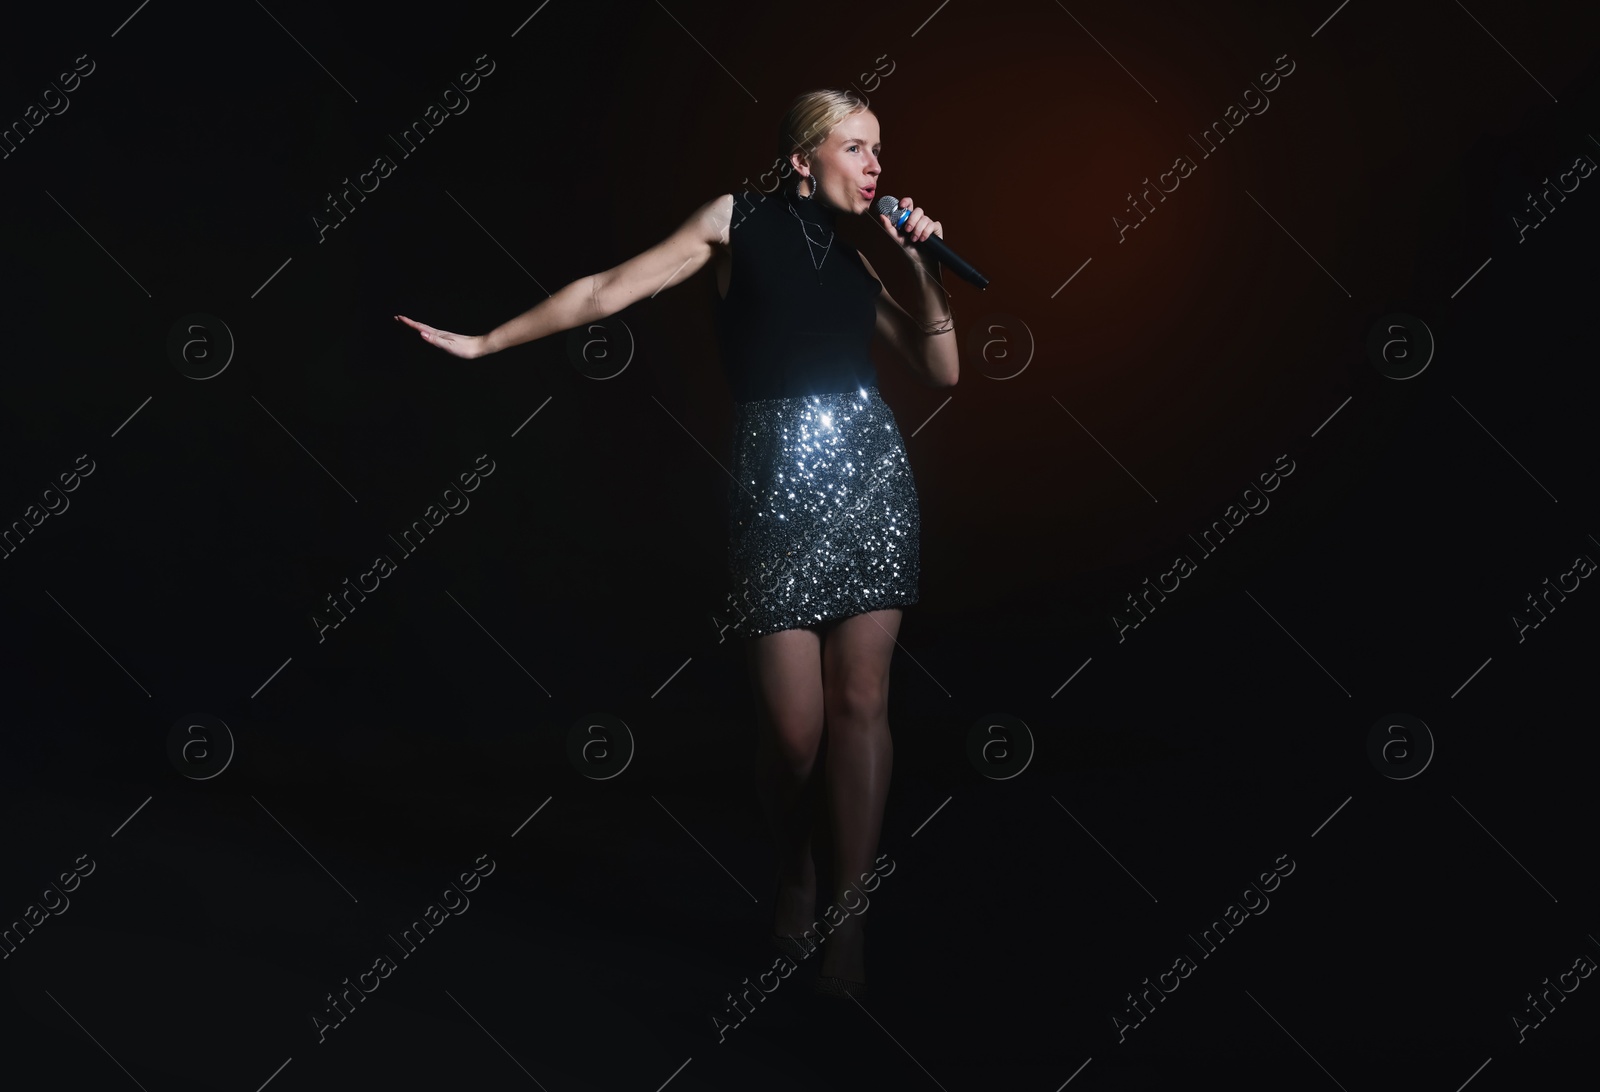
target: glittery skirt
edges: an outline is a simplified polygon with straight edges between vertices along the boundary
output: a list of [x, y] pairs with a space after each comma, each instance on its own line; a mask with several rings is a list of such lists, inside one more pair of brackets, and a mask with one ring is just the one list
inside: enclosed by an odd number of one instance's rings
[[918, 601], [920, 515], [915, 483], [895, 417], [873, 385], [855, 391], [735, 403], [728, 495], [729, 569], [741, 618], [735, 631], [750, 638]]

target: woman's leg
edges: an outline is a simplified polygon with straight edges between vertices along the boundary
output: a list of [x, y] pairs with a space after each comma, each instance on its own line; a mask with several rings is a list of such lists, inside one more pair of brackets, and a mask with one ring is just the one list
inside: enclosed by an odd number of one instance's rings
[[[830, 900], [842, 910], [862, 906], [862, 897], [848, 886], [873, 869], [891, 775], [893, 748], [888, 724], [887, 705], [890, 662], [903, 610], [892, 608], [849, 617], [834, 624], [824, 637], [823, 662], [827, 786], [836, 847], [836, 865]], [[862, 919], [852, 913], [827, 939], [820, 973], [865, 983]]]
[[824, 724], [820, 633], [815, 629], [800, 628], [781, 631], [747, 640], [747, 658], [755, 691], [759, 734], [756, 758], [756, 780], [777, 850], [779, 883], [774, 923], [777, 933], [800, 937], [815, 921], [816, 875], [811, 849], [811, 832], [821, 778], [813, 775]]

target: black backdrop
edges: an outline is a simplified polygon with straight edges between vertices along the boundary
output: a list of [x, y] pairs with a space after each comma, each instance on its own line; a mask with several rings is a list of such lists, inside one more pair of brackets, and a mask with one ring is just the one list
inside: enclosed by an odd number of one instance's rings
[[[1594, 11], [1496, 2], [1199, 8], [1035, 3], [746, 8], [711, 3], [462, 5], [413, 12], [300, 4], [125, 3], [9, 14], [3, 49], [6, 347], [0, 408], [5, 767], [0, 913], [7, 1086], [211, 1089], [394, 1087], [697, 1088], [1162, 1088], [1176, 1078], [1262, 1088], [1535, 1088], [1592, 1059], [1600, 938], [1592, 864], [1594, 456], [1590, 384], [1600, 148]], [[936, 391], [880, 355], [880, 387], [902, 426], [922, 499], [922, 597], [901, 626], [890, 700], [897, 761], [882, 847], [896, 865], [872, 897], [871, 995], [858, 1005], [812, 998], [803, 967], [719, 1037], [730, 993], [765, 969], [773, 865], [749, 775], [753, 711], [721, 562], [728, 398], [711, 335], [709, 270], [587, 330], [466, 363], [426, 346], [392, 314], [475, 334], [658, 241], [714, 195], [763, 182], [778, 117], [799, 91], [852, 84], [870, 97], [884, 136], [883, 192], [912, 195], [993, 283], [982, 293], [946, 274], [963, 349], [961, 383]], [[851, 236], [902, 300], [911, 288], [892, 246], [865, 220]], [[317, 1030], [343, 980], [372, 987], [332, 1031]], [[439, 927], [413, 954], [394, 940], [433, 903]], [[394, 565], [370, 593], [329, 606], [382, 555]], [[434, 131], [407, 154], [394, 138], [431, 108]], [[391, 537], [432, 516], [414, 557]]]

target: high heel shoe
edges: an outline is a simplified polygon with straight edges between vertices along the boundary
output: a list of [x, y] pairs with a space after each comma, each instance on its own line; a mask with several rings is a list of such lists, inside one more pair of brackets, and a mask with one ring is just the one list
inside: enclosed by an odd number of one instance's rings
[[809, 957], [813, 950], [805, 945], [799, 938], [785, 934], [771, 933], [770, 938], [773, 947], [782, 954], [797, 963], [801, 963]]
[[821, 995], [845, 999], [862, 999], [866, 994], [866, 983], [832, 976], [819, 976], [814, 981], [814, 992]]
[[[859, 1000], [866, 995], [867, 984], [863, 981], [829, 974], [819, 965], [819, 973], [813, 984], [814, 992], [820, 995], [843, 999]], [[844, 924], [834, 939], [853, 949], [864, 943], [864, 923], [853, 917]], [[835, 963], [842, 968], [849, 965], [851, 961], [847, 959], [841, 964]], [[843, 954], [835, 949], [834, 955]]]

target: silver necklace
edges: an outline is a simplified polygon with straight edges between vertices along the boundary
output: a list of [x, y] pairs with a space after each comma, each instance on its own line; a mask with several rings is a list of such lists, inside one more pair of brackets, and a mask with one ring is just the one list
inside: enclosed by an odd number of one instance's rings
[[[829, 231], [827, 243], [822, 248], [822, 257], [820, 261], [816, 256], [816, 246], [807, 230], [810, 225], [801, 217], [792, 206], [786, 206], [791, 215], [798, 221], [802, 229], [803, 236], [805, 237], [820, 284], [820, 268], [825, 261], [834, 239], [835, 232]], [[809, 195], [800, 195], [801, 199], [810, 200]]]

